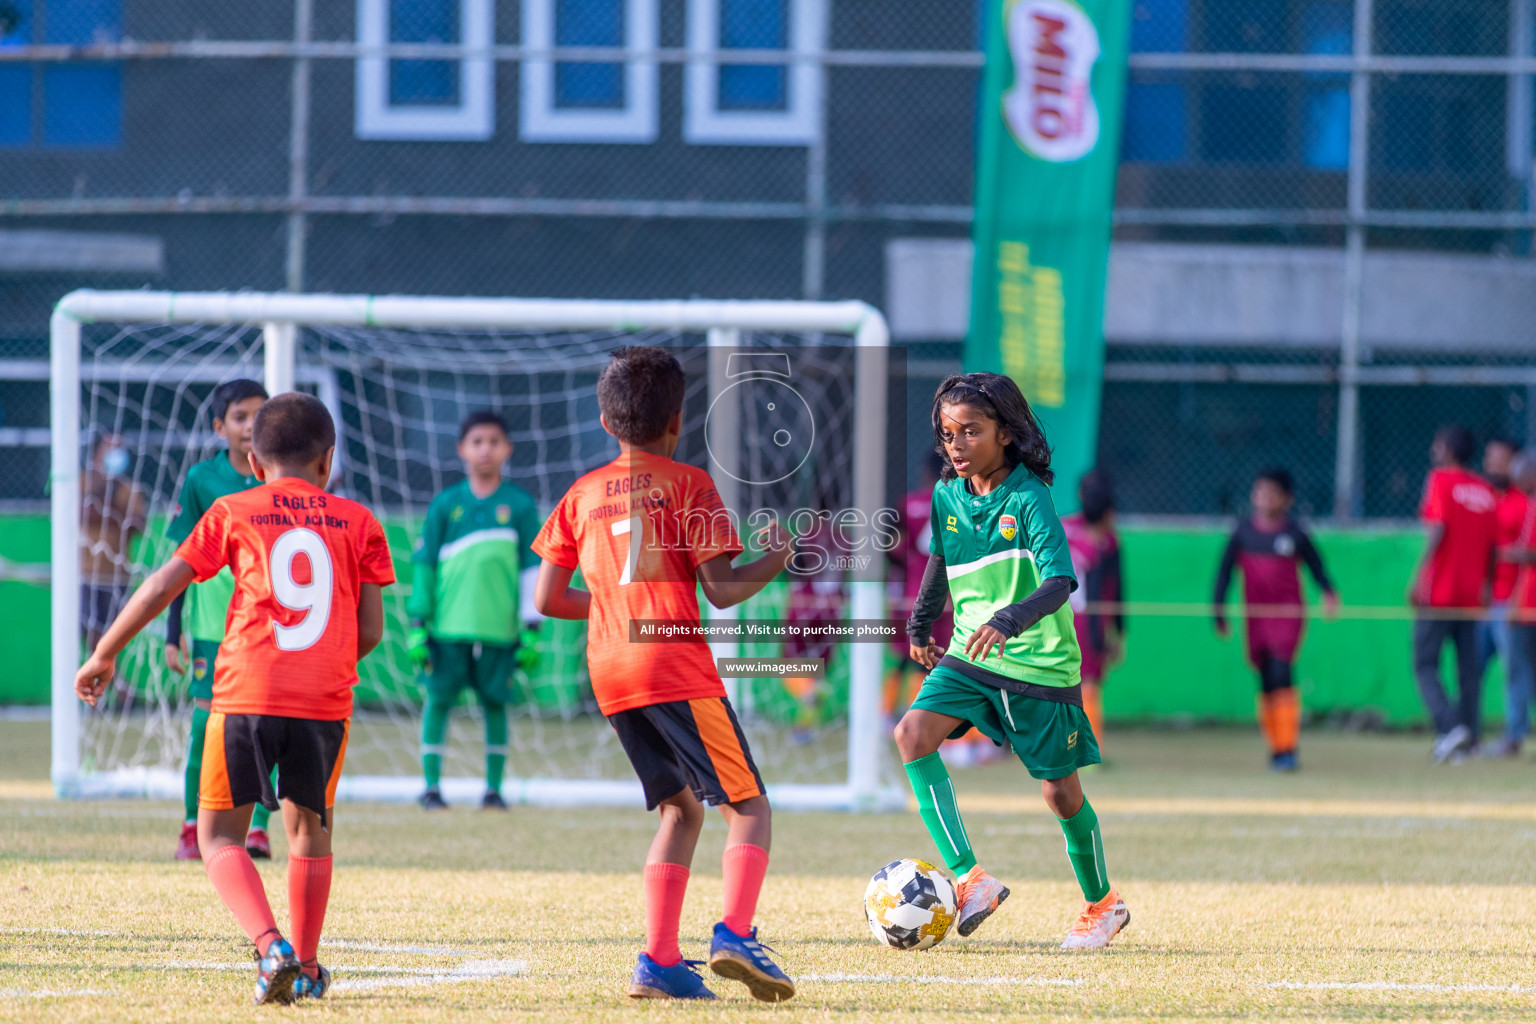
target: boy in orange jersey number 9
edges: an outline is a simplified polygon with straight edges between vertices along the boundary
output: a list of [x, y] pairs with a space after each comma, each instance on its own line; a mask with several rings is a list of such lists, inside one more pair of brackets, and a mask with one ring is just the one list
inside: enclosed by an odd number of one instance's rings
[[[361, 504], [325, 493], [334, 455], [335, 429], [326, 407], [311, 396], [290, 392], [266, 402], [255, 417], [251, 462], [264, 485], [217, 499], [174, 555], [137, 590], [76, 676], [76, 694], [93, 705], [113, 676], [115, 659], [129, 642], [194, 581], [207, 580], [228, 565], [237, 584], [216, 669], [199, 794], [198, 837], [208, 878], [258, 951], [257, 1002], [285, 1003], [324, 995], [330, 976], [315, 958], [331, 883], [331, 813], [345, 753], [358, 660], [381, 642], [384, 627], [381, 587], [394, 582], [393, 562], [379, 521]], [[272, 810], [281, 808], [289, 846], [290, 943], [278, 931], [261, 880], [244, 846], [247, 827], [257, 801]]]

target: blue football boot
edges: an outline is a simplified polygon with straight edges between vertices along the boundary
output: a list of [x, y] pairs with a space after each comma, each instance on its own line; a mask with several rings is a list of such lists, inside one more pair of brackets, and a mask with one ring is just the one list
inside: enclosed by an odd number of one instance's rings
[[740, 937], [722, 922], [714, 925], [709, 965], [714, 974], [746, 984], [753, 997], [761, 1001], [778, 1002], [791, 998], [796, 992], [793, 983], [769, 956], [772, 950], [757, 941], [755, 926], [748, 937]]
[[302, 973], [302, 966], [290, 944], [279, 936], [269, 946], [265, 957], [258, 951], [252, 951], [258, 967], [258, 973], [254, 1003], [259, 1004], [290, 1004], [293, 999], [295, 979]]
[[633, 998], [676, 999], [716, 999], [715, 994], [705, 986], [698, 970], [703, 961], [684, 960], [670, 967], [663, 967], [657, 964], [644, 951], [638, 955], [637, 964], [627, 994]]
[[321, 999], [327, 992], [331, 984], [331, 975], [328, 969], [321, 965], [316, 964], [319, 973], [313, 978], [302, 972], [293, 982], [293, 1001], [297, 1002], [309, 999]]

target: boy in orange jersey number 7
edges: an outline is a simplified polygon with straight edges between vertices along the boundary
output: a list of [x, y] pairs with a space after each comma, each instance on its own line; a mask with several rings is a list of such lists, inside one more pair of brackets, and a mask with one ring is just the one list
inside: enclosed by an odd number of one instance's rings
[[[393, 562], [379, 522], [363, 505], [324, 492], [332, 467], [336, 430], [327, 409], [312, 396], [289, 392], [264, 403], [255, 419], [251, 462], [263, 486], [217, 499], [174, 555], [137, 590], [76, 676], [76, 694], [93, 705], [113, 676], [115, 659], [129, 642], [194, 581], [208, 580], [228, 564], [237, 584], [217, 662], [199, 794], [198, 837], [208, 878], [258, 951], [257, 1003], [285, 1003], [324, 995], [331, 977], [315, 958], [331, 883], [331, 821], [336, 787], [344, 759], [358, 660], [379, 644], [384, 630], [381, 587], [394, 582]], [[288, 878], [292, 945], [279, 933], [259, 875], [244, 846], [248, 825], [256, 802], [282, 811], [289, 845]]]
[[[743, 546], [707, 472], [672, 460], [680, 438], [686, 378], [676, 358], [658, 347], [618, 348], [596, 385], [603, 427], [620, 442], [619, 458], [577, 480], [551, 514], [532, 546], [543, 560], [535, 590], [536, 607], [547, 617], [588, 620], [588, 661], [594, 693], [642, 783], [648, 809], [661, 811], [659, 828], [648, 853], [644, 875], [646, 938], [628, 992], [635, 998], [710, 999], [715, 997], [679, 950], [679, 921], [694, 849], [705, 818], [701, 800], [720, 807], [730, 829], [723, 858], [724, 915], [714, 928], [708, 965], [715, 974], [745, 983], [756, 999], [777, 1002], [792, 997], [795, 986], [757, 941], [752, 922], [768, 859], [771, 812], [762, 782], [705, 640], [659, 644], [631, 643], [631, 623], [638, 619], [699, 621], [698, 587], [717, 608], [752, 597], [783, 570], [792, 555], [788, 535], [773, 523], [766, 529], [769, 552], [747, 564], [732, 566]], [[589, 591], [569, 588], [578, 565]]]

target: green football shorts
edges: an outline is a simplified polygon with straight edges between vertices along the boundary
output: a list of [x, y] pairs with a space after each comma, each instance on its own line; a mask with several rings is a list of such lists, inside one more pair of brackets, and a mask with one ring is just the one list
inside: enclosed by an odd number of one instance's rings
[[429, 642], [431, 654], [431, 671], [425, 675], [424, 684], [434, 699], [449, 702], [455, 700], [462, 688], [468, 687], [484, 700], [493, 703], [508, 703], [511, 698], [511, 685], [515, 664], [516, 644], [504, 645], [471, 641], [461, 641], [432, 638]]
[[1014, 751], [1033, 778], [1048, 780], [1064, 778], [1084, 766], [1100, 763], [1100, 753], [1087, 716], [1081, 707], [1013, 693], [976, 680], [942, 664], [928, 673], [911, 707], [964, 720], [965, 724], [956, 729], [951, 738], [962, 736], [972, 725], [999, 745], [1006, 745]]

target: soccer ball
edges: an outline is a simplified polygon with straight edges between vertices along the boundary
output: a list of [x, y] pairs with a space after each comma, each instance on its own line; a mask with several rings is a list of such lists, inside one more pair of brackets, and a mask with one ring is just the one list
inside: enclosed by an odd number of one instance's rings
[[950, 879], [936, 867], [921, 860], [901, 859], [888, 864], [875, 873], [866, 890], [864, 901], [868, 923], [876, 939], [893, 948], [904, 950], [926, 950], [945, 938], [954, 922], [957, 910], [957, 899], [954, 886]]

